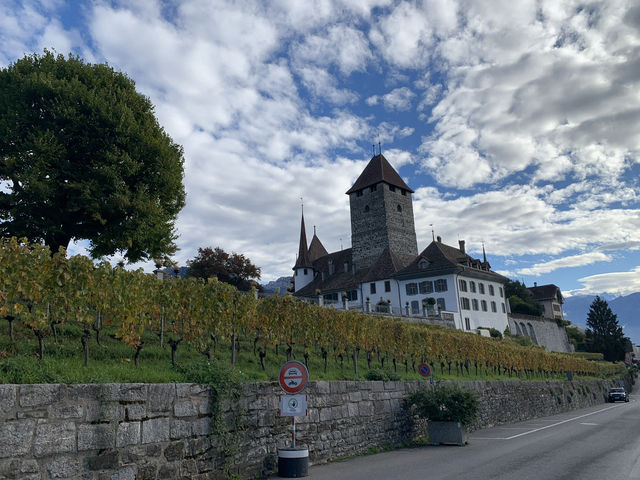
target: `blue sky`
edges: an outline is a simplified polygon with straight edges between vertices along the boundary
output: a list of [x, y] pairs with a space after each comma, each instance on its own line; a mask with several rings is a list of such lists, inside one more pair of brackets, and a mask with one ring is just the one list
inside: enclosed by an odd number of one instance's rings
[[[347, 191], [371, 157], [372, 144], [381, 142], [383, 153], [415, 191], [414, 208], [419, 250], [427, 246], [433, 231], [451, 246], [464, 238], [469, 252], [480, 257], [483, 241], [493, 269], [529, 285], [555, 283], [566, 294], [628, 294], [640, 290], [640, 224], [638, 187], [640, 131], [640, 6], [631, 1], [461, 1], [430, 0], [411, 2], [380, 0], [257, 1], [161, 0], [116, 1], [6, 0], [0, 3], [0, 68], [44, 47], [65, 54], [72, 52], [93, 63], [107, 62], [135, 80], [138, 90], [151, 98], [160, 122], [185, 152], [187, 203], [177, 222], [179, 251], [175, 258], [181, 265], [196, 255], [198, 247], [217, 246], [246, 255], [262, 268], [264, 282], [290, 273], [297, 251], [302, 196], [308, 232], [314, 226], [329, 252], [351, 245]], [[83, 251], [82, 242], [72, 248]]]

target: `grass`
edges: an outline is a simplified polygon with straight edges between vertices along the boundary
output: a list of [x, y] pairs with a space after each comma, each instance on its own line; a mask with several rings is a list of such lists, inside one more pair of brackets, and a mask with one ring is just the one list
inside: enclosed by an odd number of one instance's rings
[[[177, 350], [176, 367], [171, 366], [171, 351], [165, 340], [165, 346], [160, 348], [158, 336], [152, 332], [144, 334], [145, 347], [141, 350], [138, 368], [133, 363], [134, 350], [115, 338], [107, 327], [101, 334], [101, 345], [97, 344], [95, 335], [89, 340], [89, 364], [85, 368], [81, 339], [81, 330], [71, 325], [58, 325], [58, 343], [50, 334], [45, 340], [45, 355], [41, 361], [38, 357], [38, 342], [32, 332], [17, 325], [15, 329], [16, 342], [10, 343], [8, 322], [0, 322], [0, 383], [99, 383], [116, 382], [120, 383], [139, 382], [155, 383], [170, 382], [203, 382], [211, 366], [232, 370], [234, 378], [240, 381], [276, 381], [282, 364], [286, 361], [286, 347], [280, 347], [277, 354], [274, 346], [269, 348], [265, 361], [265, 371], [261, 367], [258, 357], [253, 353], [253, 344], [250, 340], [241, 341], [236, 366], [231, 369], [230, 344], [220, 343], [209, 360], [189, 346], [186, 342], [182, 342]], [[386, 378], [397, 380], [425, 380], [409, 366], [408, 372], [400, 362], [394, 371], [388, 359], [383, 370], [377, 357], [371, 363], [371, 369], [377, 371], [369, 373], [364, 352], [359, 355], [357, 377], [354, 372], [351, 356], [345, 356], [342, 362], [330, 353], [326, 373], [319, 351], [311, 355], [308, 367], [310, 380], [364, 380], [368, 377], [376, 379], [380, 372]], [[443, 374], [439, 366], [431, 365], [436, 380], [484, 380], [511, 379], [508, 375], [486, 374], [483, 370], [476, 376], [472, 365], [469, 375], [457, 375], [454, 367], [449, 375], [446, 366]], [[302, 348], [294, 348], [294, 357], [303, 362]], [[559, 375], [558, 380], [567, 378]]]

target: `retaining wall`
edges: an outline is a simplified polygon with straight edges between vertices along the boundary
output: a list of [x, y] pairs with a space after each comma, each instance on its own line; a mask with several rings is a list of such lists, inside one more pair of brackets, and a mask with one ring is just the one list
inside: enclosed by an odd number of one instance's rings
[[[213, 434], [211, 417], [211, 392], [207, 387], [191, 384], [0, 385], [0, 479], [43, 480], [65, 478], [95, 480], [198, 479], [225, 478], [224, 471], [246, 478], [266, 477], [273, 472], [277, 463], [277, 448], [290, 445], [290, 417], [279, 417], [277, 413], [279, 389], [276, 383], [243, 384], [240, 398], [225, 408], [225, 420], [231, 433], [223, 437]], [[322, 382], [311, 382], [307, 388], [309, 416], [296, 418], [297, 442], [308, 446], [311, 463], [321, 463], [345, 456], [363, 453], [371, 448], [397, 445], [424, 434], [424, 422], [414, 422], [407, 412], [403, 398], [425, 382]], [[495, 381], [460, 382], [480, 393], [481, 411], [474, 428], [521, 420], [603, 403], [609, 386], [619, 383], [608, 381], [541, 382]]]

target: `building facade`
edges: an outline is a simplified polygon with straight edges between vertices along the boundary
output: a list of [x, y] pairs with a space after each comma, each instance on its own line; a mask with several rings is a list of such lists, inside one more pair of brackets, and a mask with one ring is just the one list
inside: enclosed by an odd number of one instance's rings
[[457, 248], [444, 244], [439, 237], [418, 253], [413, 212], [412, 197], [413, 191], [400, 177], [383, 155], [374, 156], [353, 185], [346, 193], [350, 201], [352, 247], [328, 254], [315, 233], [308, 247], [303, 215], [301, 222], [299, 250], [294, 269], [294, 295], [299, 298], [337, 308], [356, 308], [365, 311], [388, 313], [421, 319], [443, 318], [460, 330], [475, 331], [479, 328], [496, 328], [502, 333], [508, 325], [508, 306], [504, 292], [506, 278], [492, 271], [485, 254], [482, 260], [473, 258], [466, 253], [464, 241], [460, 241]]

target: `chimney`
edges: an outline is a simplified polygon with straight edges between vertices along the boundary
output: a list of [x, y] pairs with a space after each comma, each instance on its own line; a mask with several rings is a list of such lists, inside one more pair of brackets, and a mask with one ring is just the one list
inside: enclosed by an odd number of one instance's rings
[[459, 240], [459, 250], [463, 253], [465, 253], [465, 241], [463, 240]]
[[437, 242], [441, 243], [441, 241], [442, 241], [440, 236], [438, 236], [436, 237], [437, 241]]
[[537, 287], [537, 282], [534, 282], [534, 288]]

